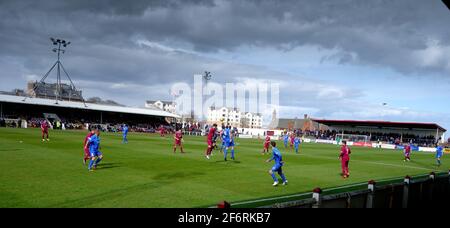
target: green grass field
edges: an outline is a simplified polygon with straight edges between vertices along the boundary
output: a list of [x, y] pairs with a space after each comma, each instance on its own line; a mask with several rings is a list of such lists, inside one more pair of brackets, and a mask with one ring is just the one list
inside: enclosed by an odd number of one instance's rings
[[[268, 173], [272, 165], [264, 162], [269, 156], [261, 156], [262, 141], [241, 139], [237, 140], [237, 161], [224, 162], [221, 154], [217, 150], [211, 160], [206, 160], [203, 155], [205, 147], [205, 137], [185, 137], [185, 146], [186, 154], [173, 154], [171, 137], [163, 138], [156, 135], [140, 134], [129, 134], [129, 144], [123, 145], [119, 134], [102, 134], [102, 151], [105, 158], [98, 170], [89, 173], [82, 163], [82, 145], [86, 132], [76, 131], [50, 131], [51, 142], [40, 142], [40, 129], [12, 129], [0, 128], [0, 207], [165, 207], [209, 207], [224, 199], [233, 203], [309, 192], [316, 187], [329, 188], [366, 182], [370, 179], [380, 180], [411, 175], [427, 174], [433, 171], [446, 171], [448, 167], [444, 157], [443, 165], [439, 170], [435, 165], [434, 154], [422, 153], [414, 153], [412, 163], [403, 163], [401, 151], [362, 148], [352, 147], [351, 177], [344, 181], [340, 176], [340, 164], [338, 160], [338, 147], [333, 145], [302, 144], [300, 156], [281, 149], [286, 163], [284, 170], [289, 182], [288, 186], [272, 187], [272, 180]], [[240, 204], [244, 206], [255, 206], [255, 204]]]

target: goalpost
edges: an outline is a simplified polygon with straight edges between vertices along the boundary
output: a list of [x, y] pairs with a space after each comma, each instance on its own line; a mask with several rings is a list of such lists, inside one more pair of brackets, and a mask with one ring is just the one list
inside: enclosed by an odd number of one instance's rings
[[370, 142], [370, 136], [364, 135], [362, 135], [346, 134], [341, 133], [336, 135], [336, 140], [339, 145], [342, 141], [344, 141], [358, 143], [366, 143]]

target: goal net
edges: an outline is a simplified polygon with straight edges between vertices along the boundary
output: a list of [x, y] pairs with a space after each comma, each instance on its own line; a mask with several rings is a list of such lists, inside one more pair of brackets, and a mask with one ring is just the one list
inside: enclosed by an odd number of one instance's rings
[[358, 143], [368, 143], [370, 140], [370, 136], [364, 135], [345, 134], [337, 134], [336, 136], [336, 140], [339, 145], [342, 141], [344, 141]]

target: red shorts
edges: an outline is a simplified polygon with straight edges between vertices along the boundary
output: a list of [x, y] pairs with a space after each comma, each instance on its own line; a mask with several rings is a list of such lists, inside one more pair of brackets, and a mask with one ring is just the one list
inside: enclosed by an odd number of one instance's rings
[[181, 146], [182, 142], [181, 140], [176, 140], [174, 143], [175, 146]]
[[42, 130], [42, 134], [48, 134], [48, 130]]
[[213, 144], [212, 140], [209, 140], [207, 141], [208, 147], [212, 147], [213, 145]]
[[270, 143], [265, 143], [264, 145], [264, 149], [269, 149]]
[[85, 158], [89, 158], [90, 157], [90, 153], [89, 148], [85, 148], [87, 149], [84, 149]]

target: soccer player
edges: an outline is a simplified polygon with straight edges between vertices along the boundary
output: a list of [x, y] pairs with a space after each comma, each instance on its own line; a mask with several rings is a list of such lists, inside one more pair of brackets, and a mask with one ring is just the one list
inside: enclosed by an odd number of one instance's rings
[[160, 127], [160, 135], [161, 137], [165, 137], [165, 128], [162, 124]]
[[207, 137], [207, 144], [208, 146], [205, 155], [208, 160], [209, 160], [213, 149], [213, 138], [216, 133], [217, 125], [218, 124], [213, 124], [213, 125], [209, 130]]
[[441, 164], [441, 157], [442, 159], [444, 149], [442, 145], [438, 145], [436, 149], [436, 156], [437, 166], [439, 166], [440, 168]]
[[349, 164], [351, 151], [349, 147], [348, 148], [347, 143], [346, 141], [342, 141], [341, 153], [340, 154], [339, 158], [341, 161], [342, 172], [342, 176], [344, 179], [348, 178], [350, 174], [349, 169]]
[[217, 140], [220, 135], [220, 133], [216, 130], [212, 140], [213, 142], [213, 151], [217, 149]]
[[85, 146], [86, 149], [89, 146], [90, 155], [91, 159], [89, 163], [88, 170], [91, 171], [95, 170], [96, 169], [98, 164], [102, 161], [103, 157], [102, 153], [99, 151], [100, 147], [100, 131], [97, 129], [96, 128], [94, 135], [92, 135]]
[[301, 144], [301, 140], [300, 137], [296, 136], [294, 140], [294, 145], [295, 151], [298, 155], [299, 151], [299, 145]]
[[271, 159], [269, 159], [266, 161], [267, 163], [273, 161], [275, 161], [275, 163], [273, 167], [269, 171], [269, 173], [272, 177], [274, 181], [273, 186], [278, 186], [279, 182], [277, 176], [276, 178], [275, 172], [276, 172], [280, 175], [281, 179], [282, 177], [283, 185], [287, 185], [288, 182], [282, 170], [282, 166], [284, 165], [284, 161], [282, 160], [282, 156], [280, 151], [278, 150], [276, 146], [276, 142], [271, 142], [272, 150], [273, 155]]
[[43, 143], [45, 140], [50, 141], [49, 138], [49, 132], [48, 134], [49, 125], [47, 121], [48, 120], [45, 120], [41, 122], [42, 139]]
[[122, 128], [123, 138], [122, 144], [123, 142], [123, 144], [127, 144], [128, 142], [127, 136], [128, 134], [129, 129], [127, 125], [125, 123]]
[[411, 148], [410, 144], [406, 144], [406, 146], [404, 148], [404, 154], [405, 158], [404, 160], [405, 162], [409, 161], [407, 162], [411, 161], [410, 154], [411, 156]]
[[285, 149], [289, 148], [288, 147], [289, 139], [289, 134], [286, 132], [283, 138], [284, 142]]
[[225, 140], [226, 142], [225, 135], [225, 128], [227, 127], [223, 126], [222, 125], [222, 129], [220, 133], [222, 143], [220, 151], [222, 154], [223, 152], [226, 147], [225, 144], [226, 146]]
[[84, 143], [84, 155], [83, 164], [86, 165], [86, 161], [89, 160], [90, 160], [89, 142], [90, 139], [95, 133], [94, 129], [93, 131], [92, 129], [87, 135], [85, 138]]
[[264, 147], [262, 153], [263, 155], [267, 153], [269, 153], [269, 149], [271, 141], [271, 140], [270, 136], [267, 135], [264, 142]]
[[183, 139], [183, 135], [181, 130], [179, 129], [175, 132], [174, 137], [174, 145], [173, 152], [176, 153], [177, 147], [180, 147], [181, 153], [184, 153], [183, 149], [183, 145], [182, 143]]
[[294, 148], [294, 147], [295, 133], [294, 135], [293, 131], [290, 135], [290, 147], [292, 151]]
[[235, 144], [234, 139], [234, 133], [231, 129], [231, 126], [227, 126], [224, 133], [225, 135], [225, 145], [224, 156], [224, 160], [227, 161], [227, 157], [228, 151], [231, 147], [231, 159], [234, 160], [235, 160], [235, 152], [234, 148]]

